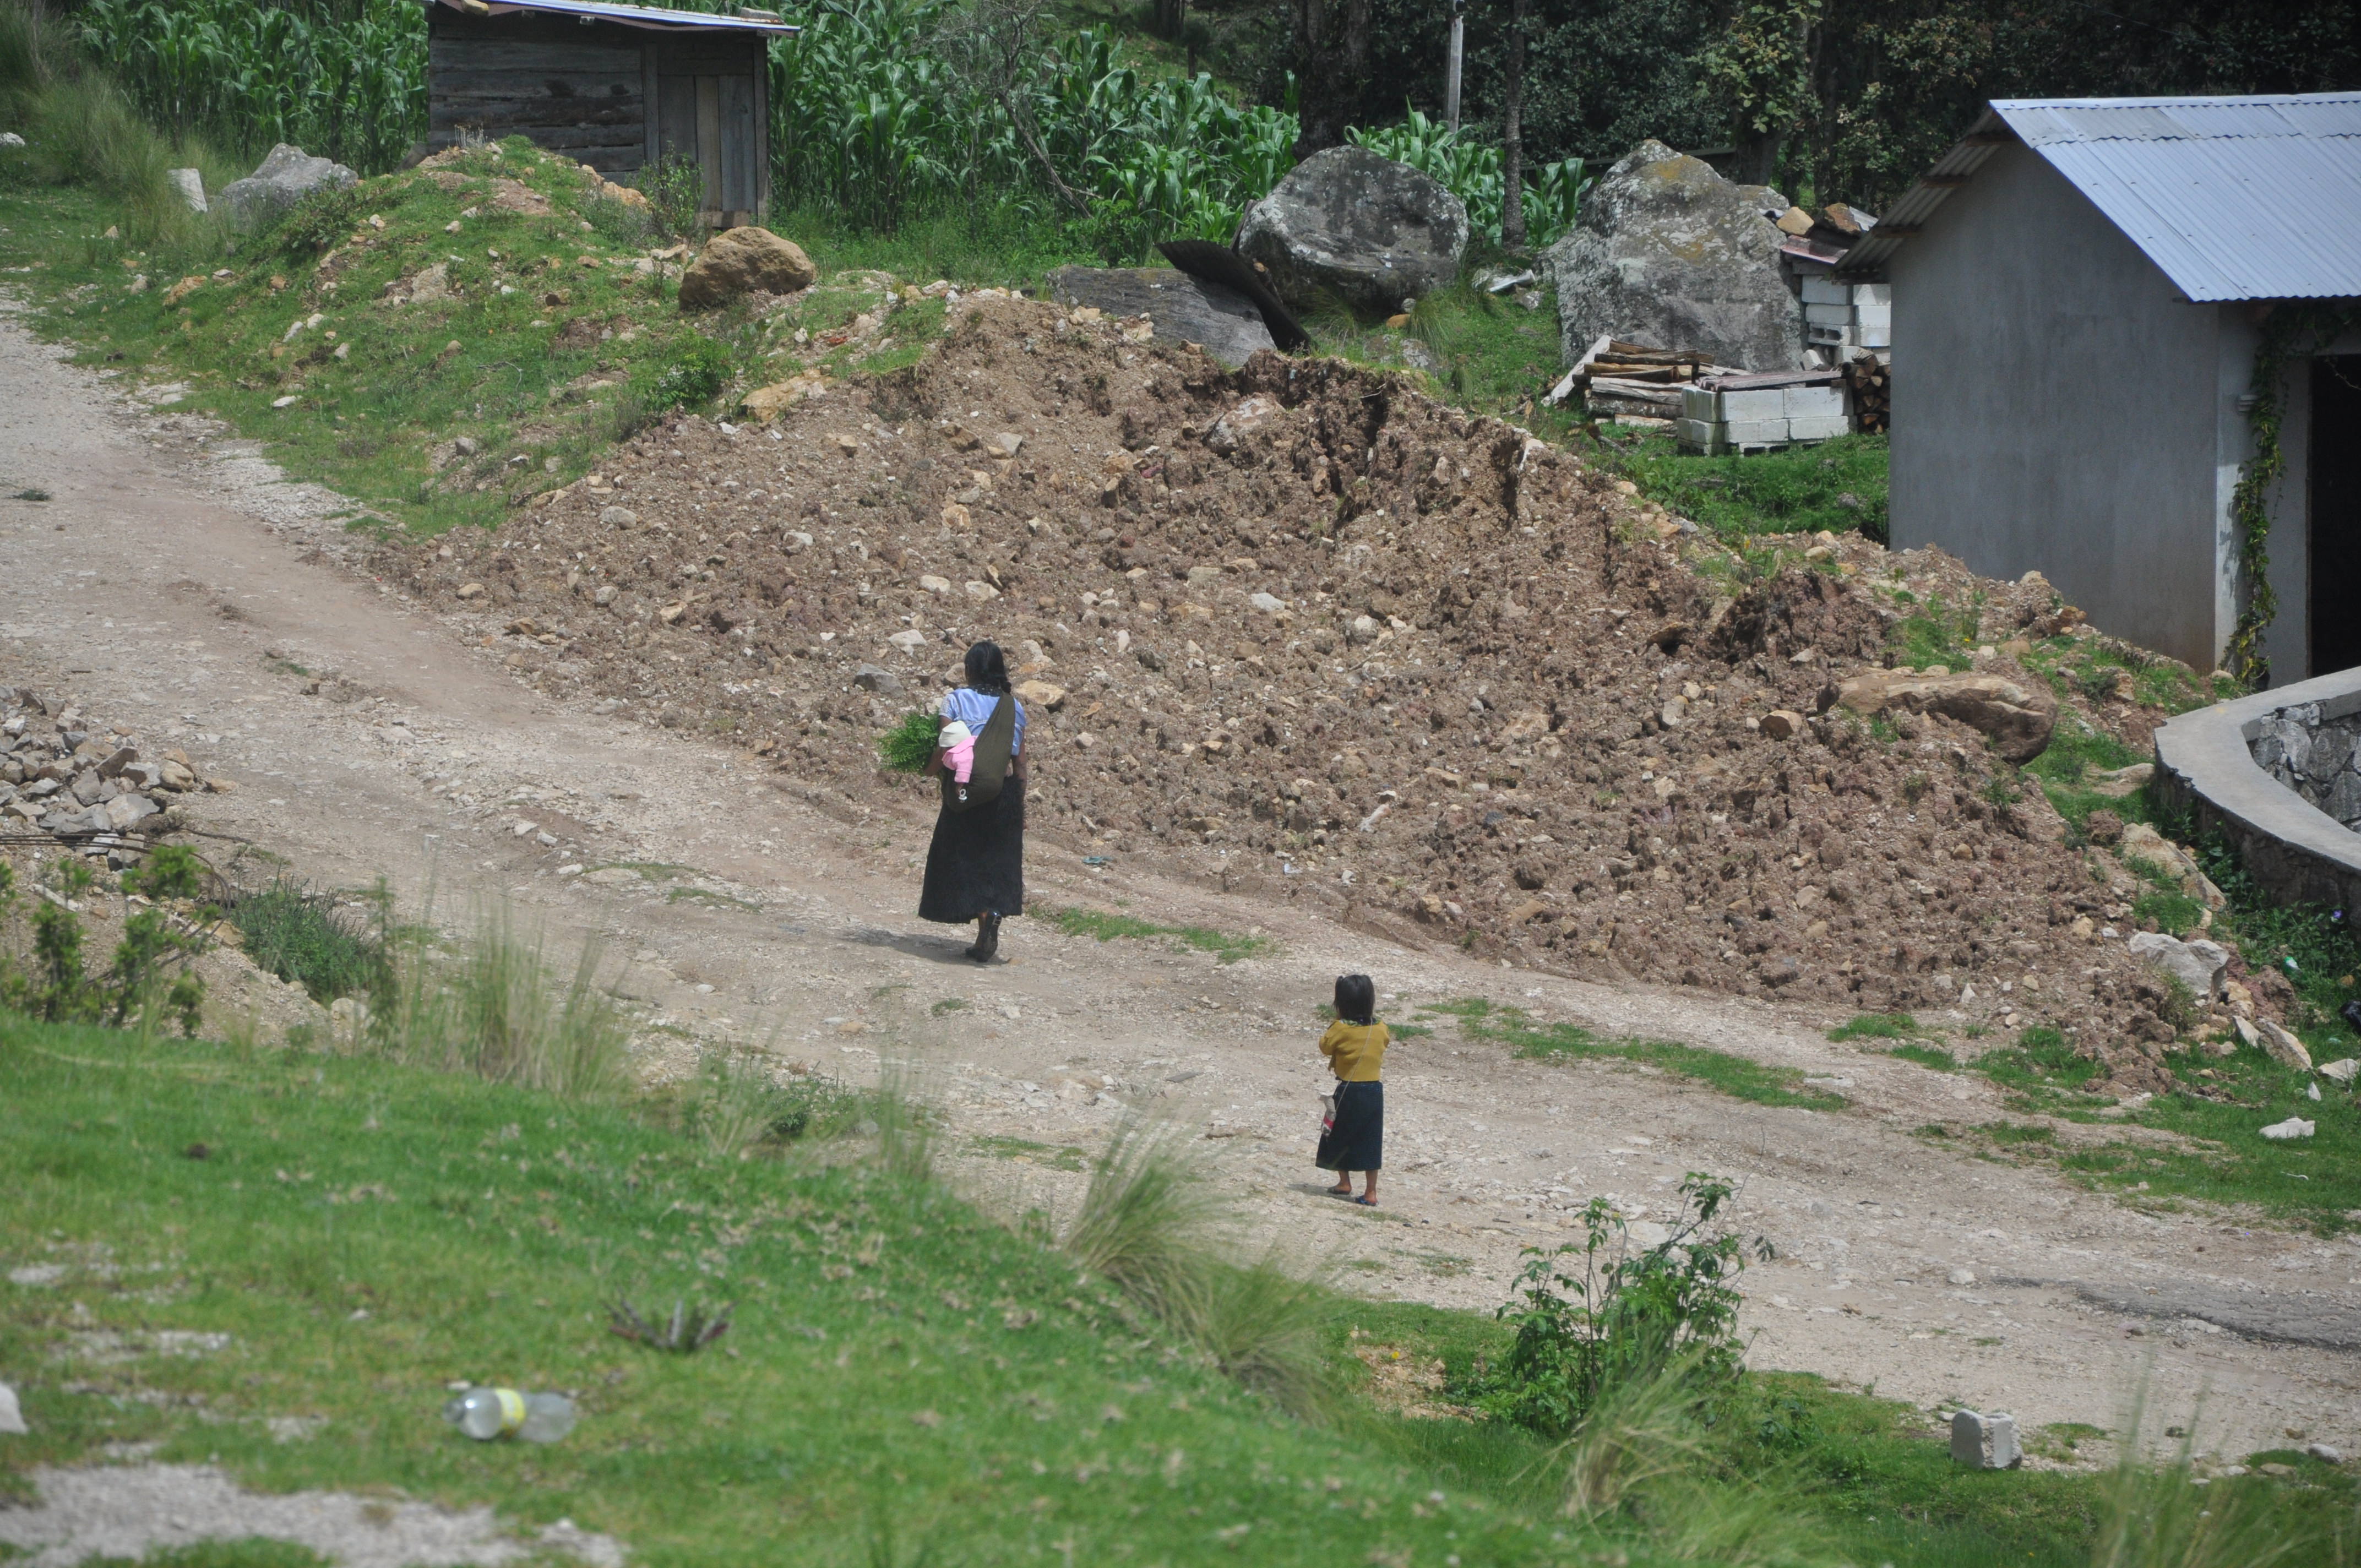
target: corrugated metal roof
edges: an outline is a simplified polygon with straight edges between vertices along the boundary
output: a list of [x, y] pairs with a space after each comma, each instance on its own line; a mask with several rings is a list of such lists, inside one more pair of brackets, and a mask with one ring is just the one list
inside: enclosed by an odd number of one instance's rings
[[522, 12], [568, 15], [657, 30], [730, 30], [790, 37], [801, 29], [793, 25], [753, 17], [636, 5], [608, 0], [491, 0], [482, 5], [460, 4], [458, 0], [439, 0], [443, 4], [464, 14], [499, 16]]
[[2050, 163], [2146, 253], [2191, 302], [2361, 296], [2361, 93], [2256, 97], [1994, 101], [1970, 131], [1848, 256], [1839, 270], [1853, 274], [1878, 269], [1999, 145], [2019, 139]]

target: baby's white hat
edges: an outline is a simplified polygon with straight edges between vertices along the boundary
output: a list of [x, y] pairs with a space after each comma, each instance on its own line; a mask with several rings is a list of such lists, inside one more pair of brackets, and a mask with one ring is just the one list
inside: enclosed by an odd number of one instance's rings
[[962, 721], [950, 720], [943, 724], [938, 733], [937, 743], [939, 748], [948, 748], [974, 739], [973, 733]]

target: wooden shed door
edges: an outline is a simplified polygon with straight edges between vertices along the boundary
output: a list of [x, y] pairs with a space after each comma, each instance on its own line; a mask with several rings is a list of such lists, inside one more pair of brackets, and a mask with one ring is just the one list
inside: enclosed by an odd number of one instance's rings
[[705, 176], [699, 219], [713, 227], [754, 223], [759, 204], [758, 178], [759, 148], [756, 83], [752, 74], [664, 73], [658, 80], [659, 137], [664, 150], [694, 159]]

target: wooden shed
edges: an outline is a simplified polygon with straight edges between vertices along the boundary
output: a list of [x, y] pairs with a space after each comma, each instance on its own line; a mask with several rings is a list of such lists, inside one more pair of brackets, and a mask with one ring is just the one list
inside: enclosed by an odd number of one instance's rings
[[521, 134], [544, 148], [569, 156], [621, 183], [666, 151], [694, 159], [704, 174], [701, 220], [716, 228], [759, 222], [767, 214], [770, 187], [767, 53], [772, 39], [797, 31], [765, 13], [708, 14], [584, 0], [426, 0], [429, 24], [429, 149], [449, 147], [471, 132], [490, 139]]

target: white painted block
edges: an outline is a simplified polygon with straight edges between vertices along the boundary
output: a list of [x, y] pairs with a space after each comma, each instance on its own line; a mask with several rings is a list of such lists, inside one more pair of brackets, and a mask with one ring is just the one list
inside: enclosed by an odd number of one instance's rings
[[1860, 346], [1874, 350], [1891, 350], [1891, 328], [1884, 326], [1861, 328], [1859, 334]]
[[1848, 304], [1853, 302], [1851, 287], [1825, 277], [1806, 276], [1801, 280], [1801, 298], [1806, 304]]
[[1753, 389], [1728, 390], [1719, 394], [1721, 417], [1731, 422], [1784, 418], [1785, 412], [1783, 390], [1777, 388]]
[[1684, 418], [1677, 422], [1676, 433], [1679, 443], [1684, 449], [1709, 455], [1719, 455], [1726, 449], [1724, 435], [1725, 426], [1718, 422]]
[[1890, 327], [1892, 312], [1891, 305], [1865, 305], [1856, 307], [1854, 313], [1856, 325]]
[[1858, 329], [1848, 327], [1840, 328], [1811, 327], [1806, 329], [1806, 341], [1808, 345], [1834, 350], [1839, 359], [1849, 356], [1850, 351], [1861, 345]]
[[1855, 285], [1853, 289], [1853, 302], [1856, 306], [1868, 305], [1891, 305], [1891, 285], [1882, 283]]
[[1686, 420], [1718, 423], [1724, 416], [1719, 394], [1692, 386], [1682, 387], [1682, 415]]
[[1843, 326], [1851, 321], [1851, 307], [1847, 304], [1831, 303], [1826, 304], [1808, 303], [1804, 307], [1806, 325]]
[[1842, 416], [1845, 411], [1842, 389], [1836, 386], [1798, 386], [1783, 389], [1783, 412], [1792, 420], [1798, 417]]
[[2002, 1413], [1988, 1415], [1963, 1409], [1956, 1412], [1951, 1422], [1951, 1454], [1955, 1463], [1979, 1469], [2014, 1469], [2022, 1462], [2013, 1416]]
[[1790, 439], [1795, 441], [1817, 441], [1831, 439], [1850, 433], [1850, 422], [1844, 414], [1839, 413], [1834, 415], [1800, 416], [1790, 418], [1787, 422]]
[[1723, 427], [1726, 442], [1732, 446], [1747, 446], [1784, 444], [1789, 438], [1789, 422], [1782, 417], [1776, 418], [1730, 421]]

